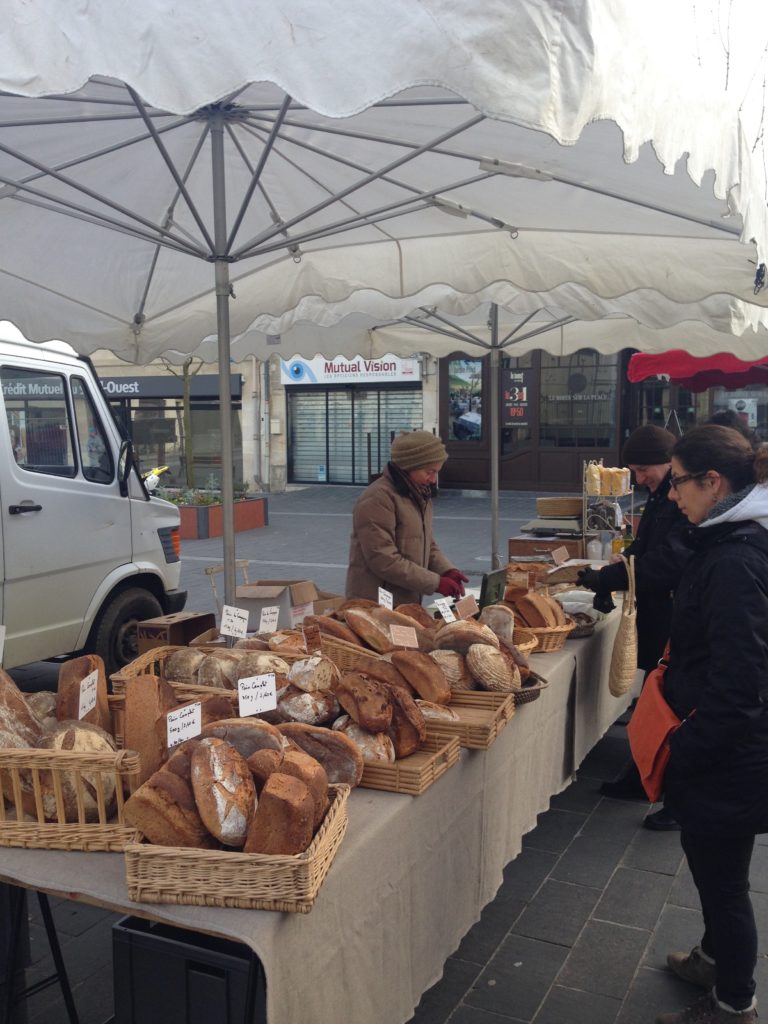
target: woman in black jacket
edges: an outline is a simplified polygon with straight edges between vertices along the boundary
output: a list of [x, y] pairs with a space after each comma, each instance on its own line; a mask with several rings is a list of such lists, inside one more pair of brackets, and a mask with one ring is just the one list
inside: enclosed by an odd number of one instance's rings
[[682, 722], [670, 741], [671, 754], [664, 781], [667, 804], [681, 826], [681, 841], [701, 902], [705, 930], [700, 943], [690, 954], [670, 953], [667, 964], [679, 976], [711, 991], [686, 1011], [658, 1016], [658, 1024], [753, 1024], [757, 1019], [754, 1002], [757, 936], [749, 892], [749, 868], [756, 834], [768, 832], [768, 445], [754, 451], [746, 439], [731, 428], [706, 424], [687, 433], [673, 449], [670, 496], [691, 523], [685, 539], [692, 553], [676, 587], [671, 631], [669, 663], [664, 680], [664, 696]]

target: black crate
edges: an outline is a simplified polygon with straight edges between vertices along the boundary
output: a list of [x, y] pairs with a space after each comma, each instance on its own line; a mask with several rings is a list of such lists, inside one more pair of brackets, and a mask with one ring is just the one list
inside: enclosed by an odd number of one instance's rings
[[262, 965], [251, 949], [242, 944], [133, 917], [124, 917], [113, 925], [113, 952], [115, 1024], [220, 1024], [266, 1024], [266, 988]]

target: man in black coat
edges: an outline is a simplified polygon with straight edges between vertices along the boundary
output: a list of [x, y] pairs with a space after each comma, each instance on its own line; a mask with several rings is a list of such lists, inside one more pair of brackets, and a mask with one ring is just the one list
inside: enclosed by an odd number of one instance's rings
[[[624, 552], [625, 556], [635, 555], [637, 606], [638, 666], [647, 673], [655, 668], [662, 655], [669, 636], [675, 586], [690, 552], [683, 539], [688, 522], [675, 503], [669, 500], [671, 451], [678, 439], [672, 433], [654, 425], [648, 424], [635, 430], [625, 442], [621, 461], [631, 469], [636, 486], [648, 488], [649, 494], [633, 542]], [[618, 560], [598, 570], [587, 569], [579, 575], [579, 584], [595, 592], [595, 608], [608, 612], [614, 607], [610, 593], [628, 589], [628, 578], [625, 564]], [[630, 763], [617, 780], [604, 783], [600, 790], [603, 795], [620, 798], [647, 799], [634, 763]], [[656, 830], [670, 830], [679, 828], [673, 818], [663, 808], [645, 819], [644, 826]]]

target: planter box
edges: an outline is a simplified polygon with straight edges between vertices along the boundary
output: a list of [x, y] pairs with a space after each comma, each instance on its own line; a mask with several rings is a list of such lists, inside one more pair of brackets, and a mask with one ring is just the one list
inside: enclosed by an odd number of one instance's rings
[[[219, 504], [197, 506], [185, 505], [179, 506], [181, 518], [181, 539], [204, 539], [223, 536], [223, 506]], [[263, 527], [268, 525], [268, 509], [266, 497], [256, 497], [234, 501], [234, 525], [235, 533]]]

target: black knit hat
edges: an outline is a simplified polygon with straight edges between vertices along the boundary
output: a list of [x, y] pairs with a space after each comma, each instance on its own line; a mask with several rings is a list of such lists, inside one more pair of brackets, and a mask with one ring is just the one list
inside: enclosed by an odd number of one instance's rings
[[678, 439], [674, 434], [667, 430], [651, 424], [646, 424], [632, 432], [625, 442], [622, 451], [622, 461], [624, 465], [650, 466], [668, 464], [671, 459], [671, 452]]

